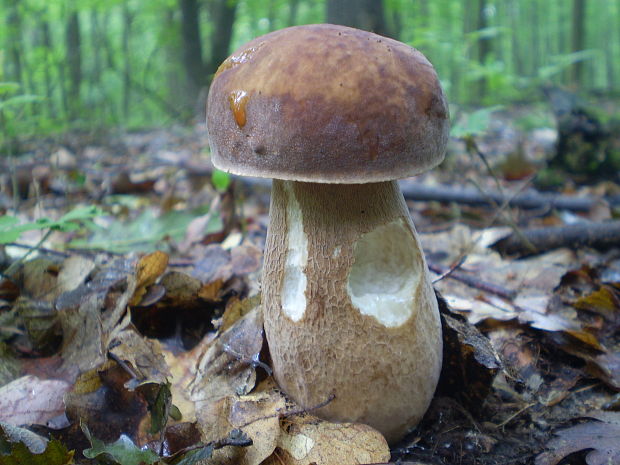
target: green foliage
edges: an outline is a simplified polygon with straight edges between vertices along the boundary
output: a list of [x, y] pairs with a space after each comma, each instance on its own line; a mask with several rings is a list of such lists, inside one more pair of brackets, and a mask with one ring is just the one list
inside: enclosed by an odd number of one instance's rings
[[528, 107], [528, 112], [517, 117], [514, 122], [517, 128], [525, 132], [542, 128], [555, 128], [556, 123], [550, 110], [542, 105], [536, 105]]
[[178, 460], [173, 462], [174, 465], [193, 465], [198, 463], [203, 460], [209, 459], [212, 455], [214, 448], [212, 444], [207, 444], [207, 445], [190, 451], [186, 453]]
[[23, 232], [33, 230], [41, 230], [46, 229], [66, 232], [71, 231], [75, 231], [81, 228], [94, 226], [93, 219], [103, 214], [102, 210], [94, 206], [88, 206], [84, 207], [78, 207], [70, 211], [57, 220], [53, 220], [44, 217], [32, 222], [21, 224], [18, 218], [6, 215], [0, 217], [0, 244], [4, 244], [14, 242], [20, 237]]
[[24, 126], [32, 125], [32, 122], [28, 122], [24, 121], [24, 115], [29, 105], [39, 102], [42, 100], [39, 96], [27, 94], [19, 94], [20, 84], [13, 82], [0, 82], [0, 148], [5, 147], [22, 131], [24, 130]]
[[220, 192], [225, 192], [228, 188], [231, 182], [231, 178], [230, 174], [216, 169], [214, 169], [211, 180], [214, 187]]
[[[59, 440], [51, 439], [42, 453], [33, 453], [23, 442], [11, 443], [8, 453], [0, 455], [0, 465], [69, 465], [74, 463], [73, 459], [74, 451], [69, 451]], [[9, 443], [5, 442], [3, 446], [0, 442], [0, 451], [8, 451]]]
[[585, 50], [577, 52], [557, 55], [550, 57], [550, 60], [548, 64], [540, 67], [537, 71], [537, 77], [541, 83], [547, 82], [548, 80], [566, 70], [576, 63], [583, 61], [592, 59], [596, 57], [598, 53], [594, 50]]
[[501, 109], [501, 106], [492, 106], [494, 107], [483, 108], [468, 114], [462, 115], [454, 125], [451, 130], [451, 135], [456, 138], [473, 137], [483, 134], [486, 132], [490, 123], [492, 113]]
[[[171, 211], [158, 216], [154, 211], [146, 209], [136, 218], [127, 222], [112, 217], [110, 224], [106, 227], [92, 226], [94, 233], [90, 238], [71, 241], [69, 246], [75, 248], [104, 250], [116, 253], [126, 253], [134, 251], [147, 252], [165, 249], [169, 237], [174, 243], [182, 240], [191, 221], [204, 212], [200, 211]], [[221, 229], [222, 225], [220, 217], [215, 213], [206, 228], [206, 232], [212, 232]]]
[[123, 434], [116, 442], [110, 444], [106, 444], [102, 441], [93, 437], [85, 424], [82, 424], [82, 429], [91, 444], [91, 448], [85, 449], [83, 452], [84, 456], [91, 459], [105, 458], [107, 461], [112, 460], [114, 464], [123, 465], [149, 465], [158, 461], [159, 457], [156, 453], [149, 449], [142, 450], [133, 443], [130, 438]]
[[[87, 0], [69, 3], [59, 0], [24, 0], [19, 2], [5, 2], [0, 7], [3, 21], [0, 34], [0, 124], [0, 146], [7, 146], [20, 136], [64, 130], [69, 126], [88, 129], [113, 126], [138, 127], [169, 124], [186, 113], [183, 107], [185, 88], [183, 34], [178, 0]], [[451, 0], [416, 2], [405, 0], [384, 0], [386, 22], [399, 40], [418, 47], [434, 64], [452, 102], [479, 106], [540, 97], [534, 90], [543, 83], [570, 84], [568, 71], [580, 62], [585, 68], [579, 84], [585, 89], [618, 90], [618, 80], [612, 78], [620, 74], [620, 30], [616, 27], [620, 19], [620, 3], [611, 2], [604, 8], [589, 7], [585, 20], [584, 51], [571, 50], [572, 26], [571, 21], [572, 3], [560, 0], [507, 2]], [[229, 52], [256, 36], [290, 25], [325, 22], [325, 0], [212, 0], [200, 3], [200, 38], [204, 63], [209, 62], [219, 6], [222, 2], [237, 5]], [[66, 30], [68, 19], [76, 10], [80, 24], [81, 80], [77, 94], [71, 92]]]
[[172, 399], [172, 394], [170, 390], [170, 382], [159, 386], [155, 400], [151, 408], [151, 422], [150, 433], [155, 434], [161, 432], [164, 428], [167, 422]]

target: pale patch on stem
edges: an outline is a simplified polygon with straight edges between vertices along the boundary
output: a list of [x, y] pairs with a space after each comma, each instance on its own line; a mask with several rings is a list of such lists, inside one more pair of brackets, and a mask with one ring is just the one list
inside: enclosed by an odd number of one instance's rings
[[286, 315], [296, 322], [302, 318], [306, 308], [306, 297], [305, 293], [307, 282], [305, 272], [308, 256], [308, 241], [303, 228], [303, 214], [290, 183], [284, 183], [287, 198], [286, 221], [288, 226], [287, 233], [287, 247], [284, 273], [281, 292], [282, 308]]
[[372, 316], [386, 327], [398, 327], [410, 318], [415, 308], [414, 298], [422, 273], [423, 265], [417, 245], [409, 228], [400, 219], [378, 227], [364, 235], [354, 244], [354, 263], [348, 276], [347, 291], [352, 303], [362, 314]]

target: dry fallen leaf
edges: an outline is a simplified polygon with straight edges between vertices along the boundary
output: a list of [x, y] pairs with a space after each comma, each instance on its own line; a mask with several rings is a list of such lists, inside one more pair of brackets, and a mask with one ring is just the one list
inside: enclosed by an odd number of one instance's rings
[[156, 251], [142, 257], [136, 265], [136, 274], [137, 272], [136, 287], [134, 293], [129, 302], [130, 306], [138, 305], [147, 291], [147, 288], [153, 284], [165, 271], [168, 265], [169, 259], [168, 255], [161, 251]]
[[218, 279], [205, 284], [198, 290], [198, 296], [202, 299], [211, 302], [219, 302], [221, 299], [221, 292], [224, 282], [222, 279]]
[[225, 281], [232, 276], [232, 271], [230, 265], [231, 257], [229, 252], [225, 250], [218, 244], [211, 244], [206, 247], [200, 260], [196, 263], [192, 271], [192, 275], [204, 283], [208, 283], [220, 279]]
[[128, 318], [120, 319], [126, 314], [128, 301], [134, 293], [136, 282], [134, 261], [125, 259], [118, 259], [97, 271], [90, 281], [71, 291], [65, 292], [56, 299], [55, 305], [62, 328], [63, 340], [61, 354], [64, 361], [63, 368], [78, 374], [101, 365], [105, 360], [105, 354], [110, 340], [131, 322]]
[[576, 308], [588, 310], [593, 312], [600, 313], [607, 320], [613, 322], [619, 320], [620, 300], [619, 292], [613, 286], [607, 285], [602, 285], [600, 288], [585, 296], [580, 297], [574, 304]]
[[160, 343], [155, 339], [146, 338], [138, 333], [132, 325], [130, 327], [117, 334], [111, 342], [109, 352], [114, 355], [120, 360], [129, 364], [135, 375], [136, 376], [127, 382], [126, 387], [131, 390], [143, 384], [149, 383], [162, 384], [166, 383], [170, 373], [164, 357], [162, 351]]
[[164, 299], [167, 305], [175, 307], [193, 308], [202, 304], [198, 297], [198, 292], [201, 287], [201, 282], [195, 278], [187, 274], [176, 271], [170, 271], [163, 276], [160, 283], [165, 288], [165, 295]]
[[100, 313], [105, 301], [105, 294], [94, 293], [86, 296], [77, 308], [71, 308], [59, 312], [59, 319], [61, 323], [63, 335], [63, 345], [61, 351], [63, 362], [63, 371], [71, 371], [78, 374], [100, 365], [105, 359], [105, 352], [103, 338], [103, 331]]
[[9, 442], [14, 443], [23, 443], [28, 449], [28, 450], [34, 454], [40, 454], [44, 452], [48, 443], [47, 439], [27, 429], [19, 427], [0, 421], [0, 439], [5, 439]]
[[82, 285], [91, 272], [95, 269], [95, 263], [89, 258], [79, 255], [75, 255], [66, 259], [61, 265], [57, 280], [57, 288], [58, 294], [71, 291]]
[[190, 386], [196, 375], [196, 369], [198, 362], [204, 351], [211, 341], [210, 337], [206, 336], [198, 345], [191, 350], [179, 353], [174, 352], [170, 350], [162, 350], [171, 374], [170, 380], [173, 403], [180, 411], [183, 421], [188, 422], [194, 422], [196, 419], [195, 404], [190, 398]]
[[461, 404], [471, 411], [480, 411], [479, 407], [484, 401], [490, 391], [494, 379], [501, 365], [495, 352], [488, 339], [474, 326], [468, 324], [462, 316], [455, 314], [451, 314], [443, 299], [438, 297], [442, 320], [444, 343], [444, 350], [443, 367], [437, 389], [439, 395], [457, 398]]
[[146, 437], [146, 425], [150, 419], [148, 412], [148, 403], [139, 390], [129, 391], [124, 385], [132, 378], [123, 368], [113, 362], [108, 362], [100, 368], [85, 373], [76, 381], [74, 390], [65, 394], [66, 412], [67, 418], [75, 425], [82, 423], [86, 424], [94, 436], [106, 442], [112, 442], [118, 439], [119, 434], [123, 433], [132, 439], [136, 444], [143, 445], [152, 438]]
[[57, 283], [59, 268], [58, 264], [47, 259], [42, 258], [38, 258], [24, 263], [21, 273], [23, 278], [22, 294], [30, 297], [36, 299], [51, 301], [56, 297]]
[[271, 457], [266, 461], [264, 465], [350, 465], [380, 463], [389, 462], [390, 454], [388, 444], [380, 433], [366, 425], [350, 423], [333, 423], [322, 421], [310, 415], [289, 417], [281, 420], [281, 432], [276, 449]]
[[29, 375], [15, 380], [0, 388], [0, 421], [18, 426], [36, 424], [44, 425], [52, 418], [64, 413], [65, 407], [63, 400], [63, 395], [73, 387], [68, 382], [60, 380], [48, 380], [40, 379], [35, 376]]
[[280, 433], [280, 424], [279, 415], [284, 412], [286, 405], [283, 395], [276, 391], [254, 393], [246, 396], [229, 396], [209, 405], [199, 413], [198, 421], [206, 441], [213, 441], [227, 436], [234, 429], [240, 429], [252, 439], [252, 445], [248, 447], [230, 447], [216, 451], [209, 463], [220, 465], [259, 465], [272, 454], [276, 447]]
[[221, 326], [219, 329], [220, 332], [224, 332], [234, 324], [235, 322], [248, 313], [259, 306], [261, 302], [261, 294], [256, 295], [242, 300], [235, 296], [231, 297], [227, 302], [226, 307], [221, 319]]
[[263, 344], [263, 335], [262, 312], [256, 308], [240, 319], [211, 344], [199, 362], [196, 378], [191, 387], [191, 400], [195, 402], [198, 411], [205, 405], [231, 395], [241, 395], [248, 394], [254, 387], [256, 380], [256, 366], [261, 364], [259, 357]]
[[547, 445], [548, 450], [537, 456], [535, 465], [556, 465], [566, 457], [575, 452], [590, 450], [586, 456], [587, 465], [612, 465], [620, 463], [620, 444], [618, 440], [620, 436], [620, 412], [595, 412], [586, 416], [598, 420], [576, 425], [556, 432], [557, 437], [551, 440]]

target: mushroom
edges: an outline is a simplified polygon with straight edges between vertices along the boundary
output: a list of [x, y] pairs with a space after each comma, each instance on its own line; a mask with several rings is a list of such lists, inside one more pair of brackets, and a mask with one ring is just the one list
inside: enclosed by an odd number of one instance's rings
[[220, 66], [212, 83], [208, 99], [207, 123], [214, 166], [238, 175], [274, 178], [262, 279], [265, 330], [276, 382], [293, 400], [307, 409], [334, 398], [316, 413], [327, 420], [365, 423], [381, 431], [389, 442], [396, 441], [422, 418], [433, 396], [441, 368], [442, 340], [438, 307], [419, 240], [396, 179], [416, 175], [441, 163], [448, 137], [449, 118], [447, 105], [434, 68], [420, 52], [402, 43], [375, 34], [341, 26], [322, 24], [287, 28], [259, 37], [242, 46]]

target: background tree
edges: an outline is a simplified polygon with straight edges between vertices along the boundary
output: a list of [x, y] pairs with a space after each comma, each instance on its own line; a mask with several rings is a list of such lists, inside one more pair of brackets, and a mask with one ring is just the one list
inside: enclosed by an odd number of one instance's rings
[[185, 105], [191, 108], [198, 97], [201, 88], [207, 83], [206, 70], [203, 60], [201, 32], [200, 25], [200, 8], [197, 0], [179, 0], [181, 15], [181, 31], [183, 55], [183, 61], [185, 73]]
[[266, 32], [295, 24], [330, 22], [353, 26], [394, 37], [420, 49], [433, 62], [443, 82], [451, 102], [463, 105], [494, 105], [539, 98], [542, 84], [573, 85], [582, 92], [620, 93], [620, 0], [607, 1], [604, 8], [589, 8], [586, 0], [345, 0], [135, 0], [20, 0], [0, 0], [0, 82], [11, 83], [0, 100], [16, 93], [38, 95], [42, 99], [24, 105], [13, 117], [12, 129], [20, 135], [42, 132], [57, 132], [73, 126], [89, 128], [114, 127], [140, 127], [186, 121], [203, 112], [209, 82], [221, 62], [239, 45]]
[[[586, 8], [585, 0], [573, 0], [572, 5], [572, 16], [571, 39], [571, 44], [572, 52], [579, 52], [584, 50], [585, 40]], [[571, 68], [571, 83], [576, 86], [581, 83], [583, 79], [584, 65], [583, 60], [577, 60]]]
[[344, 25], [374, 32], [381, 35], [390, 36], [385, 19], [384, 10], [384, 4], [383, 0], [327, 0], [326, 7], [326, 19], [328, 23]]
[[65, 33], [66, 57], [65, 57], [68, 70], [68, 89], [66, 93], [65, 110], [67, 112], [69, 120], [75, 120], [78, 116], [80, 101], [80, 91], [82, 79], [82, 53], [80, 23], [80, 19], [77, 11], [73, 10], [68, 13]]
[[221, 62], [228, 56], [230, 51], [236, 12], [239, 0], [212, 0], [210, 3], [210, 16], [212, 19], [212, 33], [210, 39], [211, 46], [210, 55], [210, 59], [206, 70], [208, 75], [214, 74]]

